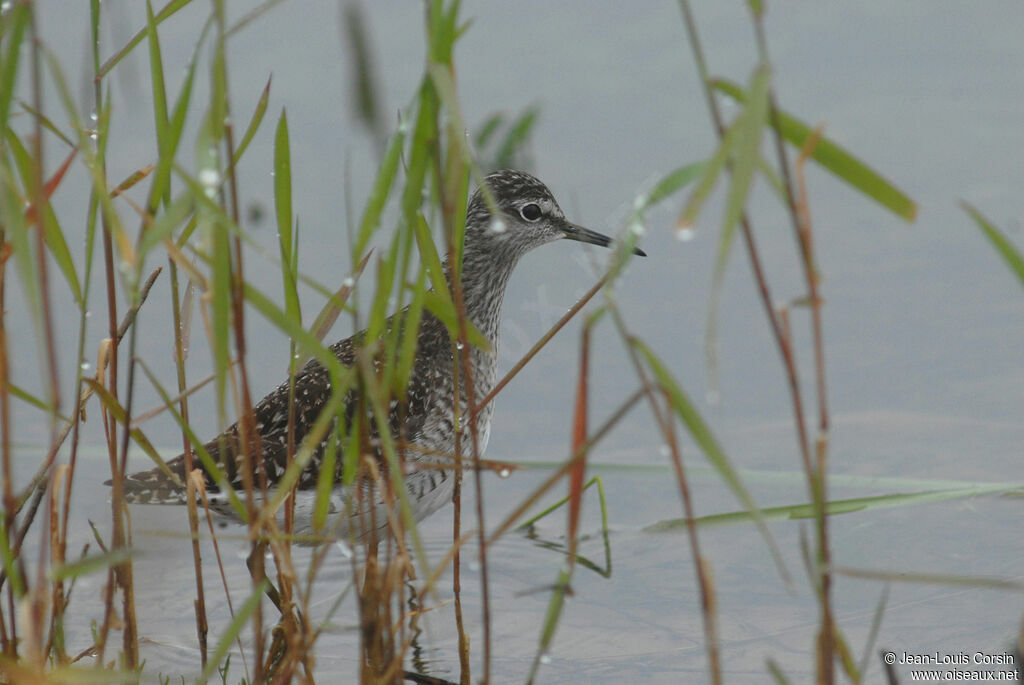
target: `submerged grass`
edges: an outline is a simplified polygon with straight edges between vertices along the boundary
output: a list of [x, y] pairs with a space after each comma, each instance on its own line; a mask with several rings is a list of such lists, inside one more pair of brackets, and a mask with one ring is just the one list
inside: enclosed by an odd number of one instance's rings
[[[133, 581], [132, 526], [122, 487], [131, 443], [162, 464], [142, 424], [155, 414], [135, 408], [136, 386], [144, 374], [179, 427], [188, 471], [185, 487], [195, 583], [194, 610], [200, 681], [240, 679], [230, 664], [234, 647], [245, 682], [314, 682], [318, 640], [346, 594], [342, 593], [323, 623], [314, 623], [313, 589], [337, 534], [328, 515], [333, 479], [371, 484], [394, 506], [382, 533], [348, 540], [360, 632], [360, 682], [445, 682], [420, 671], [407, 673], [420, 616], [436, 602], [439, 578], [452, 573], [460, 682], [505, 680], [494, 672], [488, 549], [504, 534], [568, 507], [568, 519], [546, 616], [538, 619], [538, 645], [526, 680], [537, 678], [554, 643], [577, 564], [610, 576], [612, 559], [602, 483], [587, 453], [637, 405], [645, 402], [670, 453], [669, 470], [679, 487], [682, 517], [648, 526], [649, 531], [685, 530], [700, 598], [709, 679], [724, 683], [713, 565], [700, 551], [700, 529], [712, 523], [755, 524], [771, 552], [784, 584], [795, 582], [765, 520], [810, 517], [815, 527], [802, 556], [819, 608], [817, 639], [809, 648], [818, 683], [863, 679], [884, 610], [884, 595], [860, 662], [833, 615], [833, 575], [1020, 590], [1019, 583], [930, 573], [904, 574], [832, 567], [828, 519], [836, 514], [1018, 490], [1018, 484], [887, 483], [896, 493], [831, 500], [828, 485], [852, 484], [829, 474], [829, 424], [820, 287], [803, 166], [813, 161], [901, 218], [913, 221], [916, 206], [904, 193], [842, 147], [777, 106], [759, 2], [750, 5], [760, 55], [747, 89], [709, 75], [688, 1], [681, 0], [682, 15], [720, 145], [708, 160], [680, 165], [637, 200], [602, 279], [484, 396], [475, 395], [468, 346], [488, 343], [465, 314], [460, 279], [445, 280], [443, 258], [459, 274], [468, 189], [489, 167], [529, 164], [527, 143], [539, 113], [532, 105], [513, 117], [492, 114], [477, 130], [478, 157], [470, 147], [459, 103], [453, 47], [467, 28], [458, 1], [426, 4], [427, 55], [417, 90], [390, 133], [380, 113], [368, 39], [357, 11], [347, 12], [362, 122], [378, 143], [381, 161], [351, 240], [351, 274], [340, 283], [319, 284], [300, 272], [301, 234], [293, 205], [289, 122], [283, 108], [275, 123], [273, 170], [277, 254], [263, 254], [239, 218], [238, 168], [251, 141], [262, 132], [272, 86], [269, 77], [236, 142], [228, 41], [277, 2], [264, 2], [233, 26], [227, 25], [224, 2], [216, 0], [195, 33], [196, 47], [172, 104], [162, 61], [161, 23], [193, 2], [173, 0], [156, 11], [147, 1], [145, 26], [104, 62], [100, 54], [101, 3], [91, 0], [92, 116], [83, 116], [70, 97], [61, 66], [38, 35], [43, 18], [30, 1], [7, 3], [0, 16], [0, 457], [3, 479], [0, 519], [0, 679], [6, 682], [131, 681], [146, 677]], [[653, 206], [671, 199], [683, 201], [677, 229], [693, 225], [718, 183], [728, 184], [712, 285], [709, 349], [726, 262], [739, 231], [789, 386], [801, 471], [769, 476], [799, 479], [807, 488], [806, 502], [761, 509], [744, 483], [765, 476], [736, 468], [678, 381], [618, 308], [614, 289]], [[486, 527], [481, 475], [484, 468], [474, 418], [567, 322], [600, 295], [583, 327], [571, 445], [566, 459], [497, 526]], [[453, 346], [453, 373], [466, 381], [468, 405], [458, 420], [473, 459], [465, 464], [457, 447], [452, 544], [439, 560], [427, 555], [408, 502], [401, 445], [385, 430], [381, 436], [382, 464], [369, 457], [367, 415], [385, 426], [388, 403], [404, 402], [415, 351], [415, 333], [426, 310], [447, 325]], [[746, 206], [751, 187], [762, 176], [776, 191], [793, 228], [812, 332], [815, 402], [804, 398], [788, 310], [775, 307]], [[289, 338], [290, 395], [287, 467], [272, 494], [255, 439], [245, 312], [265, 318]], [[144, 45], [148, 53], [156, 158], [117, 184], [107, 179], [106, 152], [120, 142], [107, 84], [124, 57]], [[199, 548], [201, 514], [212, 516], [204, 479], [191, 470], [198, 462], [213, 477], [246, 527], [250, 587], [240, 603], [230, 593], [217, 530], [208, 524], [231, 621], [213, 639], [204, 579], [213, 570]], [[71, 503], [86, 407], [98, 403], [112, 483], [110, 528], [70, 556]], [[589, 419], [590, 338], [609, 328], [622, 338], [637, 385], [595, 430]], [[138, 318], [165, 258], [169, 282], [175, 377], [173, 394], [137, 354]], [[220, 428], [237, 415], [244, 458], [244, 487], [236, 493], [191, 427], [190, 396], [212, 379]], [[36, 395], [11, 383], [7, 316], [8, 267], [14, 267], [37, 342], [44, 382]], [[12, 397], [46, 414], [52, 434], [46, 456], [25, 489], [15, 489]], [[691, 496], [696, 470], [685, 464], [677, 431], [683, 427], [742, 506], [737, 512], [699, 516]], [[318, 481], [309, 567], [295, 563], [294, 497], [300, 475], [321, 441], [333, 443]], [[299, 441], [294, 429], [294, 377], [301, 364], [314, 357], [328, 370], [332, 391], [308, 436]], [[73, 410], [60, 397], [53, 302], [68, 296], [79, 310]], [[84, 253], [73, 254], [69, 227], [81, 217], [57, 216], [50, 199], [76, 164], [85, 168], [91, 183]], [[69, 651], [66, 630], [75, 580], [103, 576], [103, 614], [92, 618], [92, 643]], [[579, 553], [581, 501], [593, 484], [601, 502], [605, 564], [596, 564]], [[479, 637], [468, 633], [462, 607], [462, 547], [475, 539], [481, 613]], [[322, 340], [344, 312], [368, 341], [351, 368], [342, 365]], [[210, 379], [190, 382], [188, 360], [195, 302], [215, 368]], [[91, 377], [82, 366], [90, 308], [105, 309], [107, 334]], [[281, 292], [263, 292], [247, 279], [243, 258], [252, 252], [280, 271]], [[1017, 275], [1024, 274], [1019, 253], [977, 210], [964, 207]], [[308, 325], [299, 302], [300, 282], [325, 297], [321, 312]], [[470, 469], [477, 507], [465, 532], [461, 504], [462, 473]], [[55, 170], [46, 172], [43, 140], [69, 147]], [[566, 497], [520, 524], [565, 478]], [[719, 112], [717, 92], [742, 105], [732, 123]], [[210, 70], [210, 90], [206, 97], [192, 88], [197, 68]], [[142, 207], [130, 202], [124, 192], [141, 182], [150, 184]], [[41, 101], [44, 84], [59, 92], [58, 107]], [[397, 209], [389, 239], [381, 236], [387, 209]], [[101, 274], [103, 306], [91, 290], [94, 270]], [[765, 667], [775, 682], [789, 682], [777, 663]], [[23, 554], [29, 534], [36, 536], [37, 560]], [[359, 410], [344, 411], [348, 391], [358, 394]], [[766, 136], [774, 142], [774, 162], [761, 156]], [[404, 310], [402, 325], [388, 325], [388, 314]], [[361, 276], [373, 258], [376, 281]], [[813, 428], [805, 415], [808, 405], [817, 408]], [[369, 304], [351, 297], [358, 283]], [[69, 437], [67, 463], [57, 457]], [[793, 165], [786, 144], [800, 150]]]

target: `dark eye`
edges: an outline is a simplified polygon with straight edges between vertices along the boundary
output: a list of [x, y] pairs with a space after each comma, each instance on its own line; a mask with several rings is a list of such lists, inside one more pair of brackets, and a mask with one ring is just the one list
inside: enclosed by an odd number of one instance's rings
[[530, 203], [525, 205], [520, 209], [520, 213], [523, 219], [527, 221], [534, 222], [540, 219], [542, 212], [541, 208], [536, 203]]

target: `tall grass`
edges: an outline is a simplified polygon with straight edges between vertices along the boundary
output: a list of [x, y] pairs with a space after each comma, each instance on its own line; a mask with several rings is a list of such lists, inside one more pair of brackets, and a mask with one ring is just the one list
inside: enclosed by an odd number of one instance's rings
[[[163, 410], [178, 423], [189, 473], [200, 464], [212, 475], [245, 525], [251, 583], [246, 598], [231, 597], [202, 477], [184, 481], [195, 581], [194, 611], [200, 680], [226, 676], [233, 649], [247, 683], [313, 681], [321, 624], [313, 622], [312, 589], [337, 532], [327, 512], [336, 470], [347, 483], [369, 482], [396, 506], [382, 534], [346, 541], [359, 551], [350, 561], [361, 639], [360, 682], [440, 681], [405, 671], [419, 612], [405, 609], [406, 578], [424, 579], [415, 599], [423, 607], [447, 571], [453, 579], [460, 682], [505, 680], [494, 668], [487, 551], [550, 492], [565, 486], [567, 564], [554, 570], [551, 598], [527, 681], [535, 680], [556, 635], [577, 564], [595, 565], [579, 555], [581, 498], [596, 480], [587, 478], [588, 453], [636, 404], [645, 403], [669, 451], [669, 465], [678, 485], [682, 518], [664, 525], [685, 527], [699, 594], [710, 681], [723, 683], [714, 568], [700, 550], [700, 524], [677, 431], [686, 430], [743, 506], [737, 517], [757, 525], [786, 583], [791, 574], [765, 523], [768, 517], [806, 515], [815, 523], [804, 560], [819, 609], [816, 643], [809, 649], [818, 682], [863, 681], [864, 668], [836, 621], [828, 514], [880, 503], [829, 501], [829, 418], [821, 286], [803, 167], [814, 161], [895, 214], [913, 221], [916, 206], [905, 194], [849, 152], [777, 105], [760, 3], [749, 3], [759, 54], [746, 88], [709, 74], [688, 2], [681, 0], [683, 20], [720, 146], [709, 159], [679, 165], [634, 203], [620, 242], [604, 276], [485, 397], [469, 375], [469, 346], [487, 344], [465, 315], [459, 275], [468, 191], [491, 165], [529, 164], [524, 147], [538, 110], [530, 106], [514, 117], [495, 115], [478, 128], [479, 157], [466, 140], [452, 50], [465, 29], [458, 2], [428, 1], [424, 14], [427, 48], [422, 78], [395, 127], [382, 122], [361, 22], [354, 9], [346, 12], [365, 128], [379, 143], [379, 165], [351, 235], [350, 273], [338, 283], [317, 284], [300, 271], [303, 241], [293, 206], [289, 122], [285, 111], [266, 122], [271, 80], [248, 112], [232, 96], [228, 41], [275, 2], [265, 2], [235, 25], [228, 25], [223, 0], [216, 0], [196, 34], [196, 50], [177, 91], [169, 94], [161, 54], [161, 23], [191, 1], [173, 0], [156, 11], [147, 1], [146, 23], [124, 47], [105, 59], [100, 53], [101, 3], [91, 0], [93, 107], [85, 114], [72, 101], [61, 65], [37, 31], [47, 20], [31, 2], [12, 2], [0, 18], [0, 169], [2, 200], [0, 272], [0, 448], [2, 459], [0, 674], [6, 682], [133, 681], [144, 674], [133, 577], [132, 528], [123, 490], [129, 448], [163, 461], [144, 430], [135, 397], [142, 382], [163, 397]], [[713, 351], [717, 298], [727, 260], [734, 248], [746, 251], [788, 386], [808, 504], [803, 509], [759, 510], [730, 459], [681, 384], [618, 309], [615, 287], [654, 205], [675, 199], [681, 207], [676, 230], [688, 230], [720, 182], [727, 185], [709, 319], [709, 349]], [[486, 525], [476, 416], [537, 351], [589, 302], [591, 311], [582, 324], [570, 453], [560, 466], [498, 525]], [[415, 350], [415, 332], [426, 310], [449, 326], [456, 375], [465, 380], [468, 397], [458, 441], [468, 441], [473, 459], [464, 463], [460, 444], [451, 458], [457, 474], [451, 547], [439, 560], [427, 556], [403, 484], [402, 447], [393, 435], [381, 434], [382, 464], [369, 457], [367, 415], [384, 425], [391, 401], [404, 402]], [[263, 317], [288, 336], [291, 378], [307, 359], [316, 358], [330, 373], [331, 392], [311, 433], [302, 440], [289, 426], [288, 464], [279, 488], [271, 493], [256, 445], [246, 312]], [[746, 205], [752, 182], [761, 176], [774, 188], [792, 228], [812, 340], [813, 397], [806, 397], [791, 321], [798, 313], [776, 306]], [[156, 158], [123, 180], [109, 179], [104, 159], [119, 137], [111, 115], [108, 81], [131, 51], [148, 51]], [[247, 279], [246, 247], [254, 242], [240, 223], [238, 170], [255, 135], [272, 136], [277, 254], [265, 257], [280, 273], [281, 291], [261, 292]], [[70, 518], [84, 415], [95, 407], [100, 413], [112, 482], [109, 525], [97, 526], [95, 544], [70, 539]], [[590, 417], [590, 340], [601, 333], [621, 336], [638, 385], [596, 429]], [[235, 492], [192, 428], [193, 393], [210, 381], [220, 427], [237, 415], [246, 467], [244, 488]], [[175, 375], [172, 390], [139, 358], [137, 315], [158, 278], [169, 282]], [[41, 396], [13, 385], [5, 301], [13, 278], [32, 318], [44, 377]], [[13, 442], [19, 437], [12, 422], [11, 400], [29, 403], [49, 418], [49, 448], [25, 489], [15, 490]], [[312, 556], [306, 568], [295, 562], [294, 500], [299, 477], [322, 440], [331, 442], [318, 482]], [[103, 576], [103, 615], [97, 616], [91, 644], [70, 651], [64, 632], [76, 579]], [[69, 227], [78, 217], [58, 216], [49, 202], [71, 164], [86, 169], [91, 185], [82, 253], [70, 248]], [[78, 309], [74, 397], [61, 398], [57, 341], [52, 304], [57, 290], [70, 296]], [[475, 539], [480, 582], [481, 635], [467, 635], [461, 600], [462, 547]], [[367, 340], [353, 367], [342, 366], [322, 340], [343, 313]], [[104, 301], [106, 337], [94, 375], [81, 368], [91, 304]], [[214, 361], [212, 378], [195, 380], [187, 364], [194, 302], [198, 302], [203, 339]], [[211, 635], [206, 593], [210, 575], [220, 576], [232, 619], [222, 634]], [[1021, 257], [979, 213], [967, 209], [1018, 274]], [[320, 293], [325, 304], [314, 318], [303, 312], [298, 294], [300, 282]], [[211, 87], [205, 98], [194, 89], [196, 69], [209, 70]], [[46, 168], [50, 144], [68, 151], [63, 166]], [[131, 204], [122, 193], [139, 183], [147, 186], [143, 205]], [[725, 120], [718, 103], [723, 95], [741, 105], [732, 121]], [[216, 559], [201, 559], [199, 539], [205, 533], [214, 543]], [[476, 511], [462, 512], [462, 486], [475, 490]], [[347, 414], [343, 398], [355, 389], [360, 409]], [[35, 536], [38, 560], [24, 559], [28, 536]], [[44, 84], [59, 93], [58, 103], [42, 103]], [[394, 310], [406, 312], [401, 326], [387, 324]], [[780, 667], [768, 666], [776, 681], [788, 682]], [[448, 286], [441, 260], [457, 275]], [[388, 207], [397, 209], [394, 223], [384, 221]], [[376, 280], [362, 275], [373, 260]], [[94, 270], [104, 291], [92, 292]], [[288, 410], [294, 422], [294, 385]]]

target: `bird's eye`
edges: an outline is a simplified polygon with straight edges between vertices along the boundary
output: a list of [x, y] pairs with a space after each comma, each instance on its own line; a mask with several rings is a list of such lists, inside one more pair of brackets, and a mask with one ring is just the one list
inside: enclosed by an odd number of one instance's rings
[[534, 222], [540, 219], [542, 212], [541, 208], [535, 203], [529, 203], [520, 208], [520, 213], [523, 219], [527, 221]]

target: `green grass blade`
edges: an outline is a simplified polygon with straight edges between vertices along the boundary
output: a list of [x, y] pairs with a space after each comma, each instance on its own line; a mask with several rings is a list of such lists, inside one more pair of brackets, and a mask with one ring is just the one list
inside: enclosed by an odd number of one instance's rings
[[19, 571], [19, 566], [16, 562], [17, 557], [10, 545], [10, 541], [8, 537], [8, 530], [13, 530], [13, 526], [9, 524], [4, 513], [0, 511], [0, 558], [10, 585], [10, 589], [15, 599], [21, 599], [25, 592], [25, 585]]
[[405, 137], [402, 131], [398, 131], [391, 138], [378, 171], [363, 213], [357, 238], [352, 254], [354, 265], [356, 261], [362, 258], [367, 245], [380, 223], [380, 218], [391, 191], [398, 168]]
[[39, 303], [40, 297], [33, 253], [28, 234], [29, 227], [23, 209], [25, 203], [13, 170], [5, 157], [0, 163], [0, 192], [3, 200], [0, 204], [0, 208], [5, 226], [5, 238], [10, 242], [25, 296], [36, 325], [41, 324]]
[[530, 106], [511, 124], [508, 131], [499, 148], [496, 158], [496, 167], [500, 169], [514, 167], [520, 150], [527, 142], [535, 124], [539, 111], [536, 106]]
[[25, 32], [31, 16], [30, 7], [27, 3], [16, 3], [6, 13], [4, 20], [4, 31], [2, 43], [6, 43], [6, 50], [2, 56], [0, 66], [0, 126], [7, 129], [9, 118], [10, 106], [14, 95], [14, 91], [17, 80], [19, 58], [21, 54]]
[[247, 147], [258, 130], [267, 109], [272, 78], [268, 78], [267, 82], [244, 134], [236, 149], [233, 164], [237, 165]]
[[[143, 28], [136, 33], [128, 43], [110, 58], [101, 66], [97, 79], [105, 77], [110, 70], [117, 64], [147, 35], [147, 28]], [[155, 17], [155, 24], [159, 25], [163, 20], [172, 15], [189, 3], [192, 0], [172, 0], [160, 10]]]
[[727, 129], [716, 151], [703, 166], [698, 183], [684, 207], [677, 221], [677, 229], [688, 229], [693, 226], [705, 202], [717, 183], [726, 162], [732, 155], [739, 139], [740, 122], [736, 122]]
[[1024, 584], [1016, 578], [984, 577], [922, 572], [891, 571], [846, 567], [835, 567], [834, 572], [840, 575], [853, 578], [874, 580], [886, 582], [903, 582], [921, 584], [932, 584], [962, 588], [1000, 590], [1009, 591], [1019, 593], [1024, 589]]
[[[80, 283], [71, 254], [49, 199], [59, 184], [77, 151], [73, 149], [63, 164], [44, 185], [40, 194], [43, 199], [43, 208], [31, 207], [24, 219], [31, 222], [33, 214], [41, 217], [45, 243], [65, 278], [77, 303], [82, 307], [82, 293]], [[28, 195], [28, 189], [33, 182], [36, 162], [12, 130], [8, 128], [6, 139], [22, 180], [22, 185]]]
[[[8, 383], [7, 390], [11, 395], [36, 408], [48, 414], [53, 413], [53, 406], [29, 393], [22, 388], [12, 383]], [[57, 416], [61, 421], [70, 422], [69, 418], [58, 413]]]
[[413, 291], [413, 298], [407, 310], [403, 324], [403, 338], [394, 376], [393, 387], [396, 397], [403, 400], [407, 399], [407, 391], [413, 368], [417, 343], [417, 333], [421, 321], [427, 289], [426, 284], [426, 273], [422, 268]]
[[51, 580], [66, 580], [84, 576], [99, 570], [108, 568], [126, 561], [130, 558], [130, 550], [126, 548], [119, 548], [112, 551], [85, 557], [69, 563], [55, 565], [49, 569], [48, 574]]
[[22, 100], [18, 100], [19, 106], [26, 112], [39, 120], [43, 127], [52, 133], [70, 147], [74, 148], [76, 145], [70, 137], [62, 131], [46, 116]]
[[963, 200], [960, 205], [972, 218], [996, 250], [999, 255], [1011, 269], [1024, 286], [1024, 258], [1008, 238], [974, 207]]
[[783, 577], [789, 577], [776, 543], [767, 527], [761, 510], [756, 504], [709, 428], [683, 391], [662, 363], [642, 341], [634, 338], [631, 342], [643, 355], [661, 387], [665, 392], [675, 412], [687, 427], [690, 433], [705, 454], [709, 461], [742, 504], [763, 536]]
[[301, 322], [301, 312], [296, 283], [297, 261], [297, 252], [293, 249], [295, 244], [292, 227], [292, 193], [290, 167], [290, 147], [286, 113], [283, 109], [276, 129], [274, 149], [274, 194], [281, 262], [281, 270], [285, 300], [285, 310], [287, 315], [295, 321]]
[[483, 123], [478, 128], [478, 132], [475, 137], [475, 145], [478, 150], [486, 147], [494, 133], [496, 133], [504, 120], [504, 114], [499, 112], [491, 115], [485, 119]]
[[320, 340], [285, 312], [259, 291], [247, 283], [243, 286], [245, 300], [269, 321], [279, 328], [296, 342], [300, 353], [314, 357], [335, 377], [347, 373], [331, 350], [322, 344]]
[[[198, 458], [204, 469], [217, 486], [221, 494], [227, 497], [229, 503], [241, 520], [246, 521], [249, 513], [237, 493], [228, 481], [226, 475], [216, 460], [212, 457], [202, 441], [197, 436], [189, 423], [185, 422], [176, 405], [174, 400], [145, 363], [142, 359], [136, 361], [160, 396], [165, 407], [172, 415], [192, 447], [194, 455]], [[165, 462], [161, 459], [156, 459], [157, 465], [184, 489], [184, 484], [178, 482], [178, 478], [171, 473]]]
[[735, 229], [745, 209], [746, 202], [760, 155], [759, 151], [764, 122], [768, 109], [768, 94], [770, 83], [770, 70], [763, 65], [756, 69], [752, 77], [745, 109], [738, 122], [738, 137], [732, 169], [732, 182], [727, 196], [713, 278], [713, 289], [720, 289]]
[[565, 597], [569, 589], [572, 576], [573, 565], [567, 565], [559, 569], [543, 624], [536, 654], [533, 660], [527, 682], [534, 682], [544, 654], [549, 650], [555, 634], [565, 602]]
[[[969, 487], [911, 493], [899, 493], [834, 500], [825, 503], [825, 513], [829, 516], [863, 511], [930, 503], [989, 495], [1002, 494], [1020, 489], [1020, 485], [993, 484], [988, 486]], [[761, 509], [759, 514], [766, 520], [798, 520], [815, 518], [814, 503], [801, 503]], [[750, 511], [736, 511], [699, 517], [693, 520], [700, 525], [741, 523], [754, 520]], [[672, 530], [686, 531], [686, 519], [672, 519], [653, 524], [643, 529], [648, 532], [660, 532]]]
[[198, 211], [200, 227], [205, 233], [205, 240], [211, 247], [211, 258], [212, 274], [208, 283], [211, 312], [212, 346], [215, 365], [217, 400], [221, 413], [223, 411], [227, 387], [226, 383], [230, 357], [231, 308], [230, 308], [232, 268], [227, 218], [221, 215], [214, 214], [207, 209]]
[[200, 682], [206, 682], [214, 673], [223, 661], [228, 651], [237, 638], [243, 627], [262, 600], [263, 595], [270, 582], [264, 578], [253, 590], [242, 606], [238, 609], [227, 628], [221, 636], [200, 677]]
[[323, 531], [326, 526], [331, 507], [331, 496], [335, 487], [337, 470], [336, 465], [336, 460], [340, 444], [340, 425], [336, 423], [329, 439], [327, 448], [323, 451], [321, 464], [317, 480], [316, 493], [311, 526], [314, 532]]
[[101, 208], [108, 229], [113, 236], [119, 253], [121, 273], [126, 282], [127, 290], [131, 293], [137, 292], [138, 262], [135, 247], [125, 231], [110, 195], [104, 167], [100, 156], [107, 139], [107, 130], [109, 126], [110, 105], [100, 114], [97, 137], [101, 142], [100, 149], [95, 149], [88, 130], [84, 127], [78, 114], [77, 108], [57, 59], [50, 51], [46, 50], [45, 54], [49, 71], [66, 113], [79, 140], [78, 147], [85, 160], [93, 185], [93, 190]]
[[80, 306], [84, 306], [81, 287], [72, 256], [64, 237], [64, 234], [58, 222], [57, 216], [48, 200], [46, 201], [42, 211], [44, 235], [44, 240], [67, 283], [76, 302]]
[[417, 213], [413, 224], [414, 232], [421, 259], [426, 269], [434, 294], [446, 309], [450, 309], [454, 315], [454, 309], [440, 257], [437, 251], [428, 226], [422, 214]]
[[161, 212], [149, 226], [141, 238], [139, 245], [139, 255], [146, 255], [156, 245], [169, 238], [175, 229], [188, 221], [193, 215], [195, 208], [194, 198], [190, 189], [183, 192], [168, 205], [165, 210]]
[[[196, 60], [194, 54], [186, 72], [185, 78], [176, 100], [170, 118], [166, 123], [163, 137], [159, 142], [159, 156], [152, 177], [152, 183], [148, 199], [148, 206], [155, 211], [161, 199], [166, 203], [169, 199], [171, 174], [184, 127], [191, 100]], [[152, 238], [145, 234], [140, 239], [140, 257], [143, 258], [152, 246], [163, 240], [164, 236]]]
[[[150, 0], [147, 0], [146, 6], [147, 12], [147, 33], [150, 57], [151, 83], [153, 99], [155, 130], [158, 150], [162, 151], [168, 149], [167, 140], [170, 135], [164, 74], [160, 44]], [[169, 185], [161, 189], [160, 197], [165, 203], [170, 201], [170, 190]], [[156, 208], [154, 203], [150, 208]], [[151, 201], [156, 198], [150, 197]]]
[[708, 165], [708, 161], [699, 161], [675, 169], [664, 176], [645, 194], [637, 198], [634, 209], [638, 213], [645, 212], [662, 201], [673, 195], [681, 189], [701, 176]]
[[705, 339], [706, 358], [712, 387], [717, 387], [718, 379], [717, 344], [718, 332], [718, 318], [726, 268], [737, 225], [743, 215], [756, 168], [761, 158], [760, 144], [769, 102], [770, 70], [762, 64], [752, 75], [746, 107], [738, 119], [735, 128], [737, 137], [733, 148], [731, 182], [727, 196], [709, 294]]
[[[908, 196], [864, 163], [827, 137], [822, 137], [812, 152], [811, 158], [835, 175], [908, 222], [914, 221], [916, 217], [916, 205]], [[814, 133], [814, 129], [780, 108], [776, 113], [778, 121], [778, 130], [783, 138], [798, 148], [802, 147]], [[744, 102], [748, 95], [736, 84], [724, 79], [713, 79], [709, 85], [739, 102]]]
[[766, 660], [766, 667], [771, 675], [776, 685], [789, 685], [790, 682], [785, 675], [780, 666], [775, 660], [770, 658]]
[[[117, 423], [124, 425], [126, 413], [123, 407], [107, 388], [91, 378], [84, 378], [83, 382], [91, 388], [99, 400], [110, 413]], [[159, 465], [164, 463], [158, 452], [140, 428], [132, 428], [129, 433], [134, 442]]]

